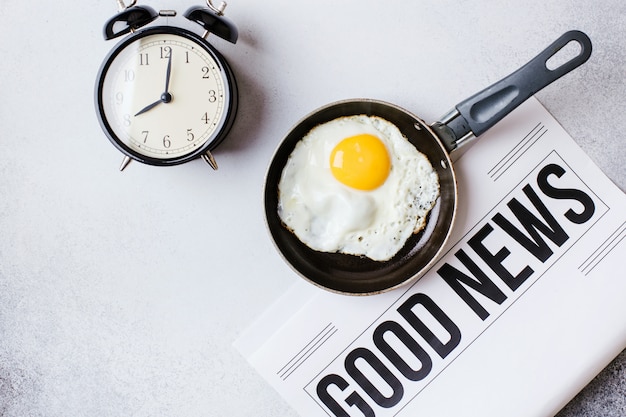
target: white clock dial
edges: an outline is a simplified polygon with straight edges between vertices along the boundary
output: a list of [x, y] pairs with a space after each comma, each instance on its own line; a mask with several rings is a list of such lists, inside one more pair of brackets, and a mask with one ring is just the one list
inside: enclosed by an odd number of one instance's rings
[[232, 109], [231, 85], [225, 66], [208, 47], [179, 29], [176, 33], [163, 33], [159, 31], [148, 31], [144, 34], [133, 38], [112, 53], [102, 70], [98, 96], [101, 120], [110, 137], [126, 152], [135, 157], [164, 161], [196, 156], [203, 151], [209, 149], [211, 144], [222, 132], [229, 119], [229, 113]]

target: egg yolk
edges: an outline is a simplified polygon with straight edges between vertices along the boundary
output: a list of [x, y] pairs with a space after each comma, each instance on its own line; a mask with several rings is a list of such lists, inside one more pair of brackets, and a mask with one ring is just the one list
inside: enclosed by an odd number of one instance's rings
[[368, 134], [360, 134], [344, 139], [338, 143], [332, 151], [330, 158], [331, 171], [336, 179], [342, 183], [350, 187], [361, 190], [372, 190], [378, 187], [384, 183], [389, 173], [390, 167], [390, 158], [387, 150], [384, 144], [375, 136]]

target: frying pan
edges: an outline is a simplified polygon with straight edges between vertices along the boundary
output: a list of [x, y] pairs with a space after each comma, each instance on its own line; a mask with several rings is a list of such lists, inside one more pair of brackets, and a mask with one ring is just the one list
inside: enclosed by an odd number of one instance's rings
[[[371, 99], [343, 100], [321, 107], [303, 118], [289, 131], [276, 150], [267, 172], [264, 193], [264, 205], [267, 227], [276, 247], [286, 262], [301, 276], [315, 285], [334, 292], [357, 295], [376, 294], [416, 280], [436, 261], [451, 233], [457, 206], [457, 189], [455, 175], [449, 154], [462, 144], [483, 133], [539, 90], [588, 60], [592, 48], [590, 39], [581, 31], [568, 31], [531, 61], [507, 77], [456, 105], [452, 111], [430, 126], [413, 114], [393, 104]], [[278, 184], [284, 167], [297, 142], [316, 126], [340, 117], [361, 114], [381, 117], [396, 125], [407, 139], [421, 152], [427, 156], [439, 176], [440, 195], [427, 220], [425, 230], [412, 235], [400, 251], [388, 261], [381, 262], [353, 255], [320, 252], [310, 249], [282, 224], [278, 214]], [[571, 41], [581, 46], [578, 54], [553, 70], [548, 68], [547, 61]]]

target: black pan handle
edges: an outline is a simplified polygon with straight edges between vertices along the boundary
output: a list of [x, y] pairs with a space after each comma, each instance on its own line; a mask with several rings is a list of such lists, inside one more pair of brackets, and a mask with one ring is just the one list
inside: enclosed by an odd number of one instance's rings
[[[479, 136], [493, 126], [518, 106], [540, 90], [587, 61], [591, 54], [592, 48], [591, 41], [587, 35], [580, 31], [573, 30], [565, 33], [538, 55], [522, 67], [508, 76], [456, 105], [456, 109], [443, 120], [434, 125], [435, 129], [440, 133], [449, 151], [454, 149], [459, 145], [459, 141], [471, 133], [475, 136]], [[579, 44], [580, 50], [578, 54], [553, 70], [548, 67], [547, 62], [571, 41]]]

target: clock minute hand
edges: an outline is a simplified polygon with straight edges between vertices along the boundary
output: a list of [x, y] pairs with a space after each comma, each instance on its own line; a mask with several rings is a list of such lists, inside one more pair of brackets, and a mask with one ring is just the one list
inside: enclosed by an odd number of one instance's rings
[[167, 67], [166, 72], [165, 89], [164, 94], [168, 94], [171, 73], [171, 69], [172, 57], [173, 51], [170, 50], [170, 53], [168, 59], [168, 63]]

